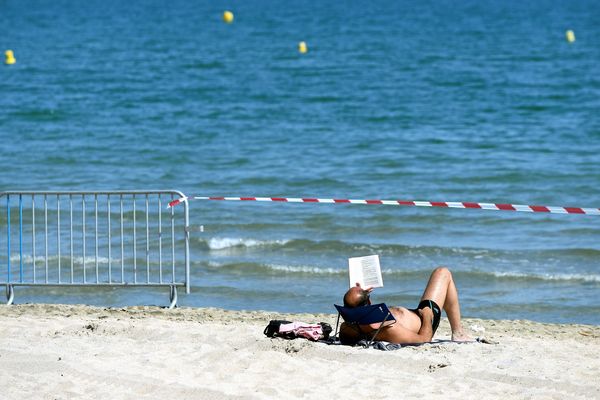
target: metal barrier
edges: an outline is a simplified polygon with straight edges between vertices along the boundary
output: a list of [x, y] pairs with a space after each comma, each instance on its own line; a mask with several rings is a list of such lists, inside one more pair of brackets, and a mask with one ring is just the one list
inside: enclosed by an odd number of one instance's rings
[[110, 286], [164, 286], [170, 288], [170, 309], [177, 303], [177, 287], [185, 287], [186, 293], [190, 293], [189, 240], [189, 216], [187, 204], [179, 210], [166, 207], [169, 202], [184, 195], [178, 191], [0, 191], [0, 285], [6, 285], [7, 304], [13, 304], [15, 286]]

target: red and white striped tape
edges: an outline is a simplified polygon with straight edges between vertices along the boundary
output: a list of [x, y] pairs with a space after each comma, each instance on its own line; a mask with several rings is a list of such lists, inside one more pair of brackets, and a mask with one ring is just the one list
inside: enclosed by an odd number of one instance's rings
[[575, 214], [600, 215], [600, 208], [561, 207], [551, 206], [524, 205], [510, 204], [486, 203], [464, 202], [441, 202], [419, 201], [389, 200], [338, 199], [308, 198], [261, 197], [210, 197], [197, 196], [193, 197], [184, 197], [174, 200], [169, 203], [169, 207], [173, 207], [183, 202], [193, 200], [239, 201], [275, 202], [304, 203], [353, 204], [385, 205], [452, 208], [475, 209], [526, 212], [538, 212], [562, 214]]

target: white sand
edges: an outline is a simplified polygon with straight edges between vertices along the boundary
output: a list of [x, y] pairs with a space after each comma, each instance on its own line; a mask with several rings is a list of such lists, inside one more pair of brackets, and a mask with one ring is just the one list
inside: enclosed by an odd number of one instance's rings
[[[265, 338], [262, 331], [270, 319], [288, 319], [309, 322], [336, 322], [333, 315], [289, 315], [260, 312], [236, 312], [213, 309], [184, 309], [169, 310], [147, 307], [116, 309], [61, 305], [0, 306], [0, 399], [171, 399], [356, 398], [382, 399], [389, 398], [441, 399], [454, 398], [479, 399], [600, 399], [600, 326], [542, 324], [524, 321], [465, 320], [465, 327], [485, 328], [485, 338], [500, 342], [495, 345], [446, 343], [407, 348], [390, 352], [342, 346], [331, 346], [302, 339], [291, 340]], [[447, 320], [443, 320], [436, 338], [447, 339], [450, 335]]]

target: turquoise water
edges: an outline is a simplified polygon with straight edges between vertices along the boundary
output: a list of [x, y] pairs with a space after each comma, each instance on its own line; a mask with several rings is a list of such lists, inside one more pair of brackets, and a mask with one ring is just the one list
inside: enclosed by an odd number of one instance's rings
[[[174, 1], [0, 2], [1, 50], [13, 49], [18, 63], [0, 68], [1, 190], [178, 189], [190, 195], [324, 197], [488, 202], [600, 208], [600, 3], [592, 1], [474, 2], [284, 2], [249, 0], [224, 3]], [[181, 305], [288, 311], [331, 312], [346, 288], [347, 257], [376, 253], [381, 256], [385, 285], [375, 297], [389, 303], [416, 304], [431, 268], [444, 264], [454, 270], [465, 316], [600, 324], [600, 217], [378, 206], [197, 202], [191, 203], [192, 241], [192, 295], [180, 297]], [[144, 290], [103, 290], [96, 296], [75, 288], [58, 297], [40, 289], [18, 289], [17, 301], [83, 302], [108, 305], [160, 303], [163, 293]], [[236, 19], [230, 26], [220, 20], [224, 9], [232, 9]], [[578, 40], [568, 44], [565, 30], [573, 29]], [[309, 52], [299, 55], [297, 44], [307, 42]]]

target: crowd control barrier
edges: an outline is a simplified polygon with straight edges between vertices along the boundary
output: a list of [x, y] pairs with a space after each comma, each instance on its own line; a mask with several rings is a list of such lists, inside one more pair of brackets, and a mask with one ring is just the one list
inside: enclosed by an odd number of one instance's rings
[[0, 192], [0, 285], [6, 285], [7, 304], [12, 304], [15, 296], [15, 287], [21, 286], [40, 287], [57, 286], [64, 287], [123, 287], [140, 286], [169, 288], [170, 309], [177, 304], [177, 287], [185, 288], [186, 293], [190, 293], [189, 214], [187, 204], [179, 210], [167, 207], [168, 203], [183, 196], [182, 192], [166, 190], [160, 191], [12, 191]]

